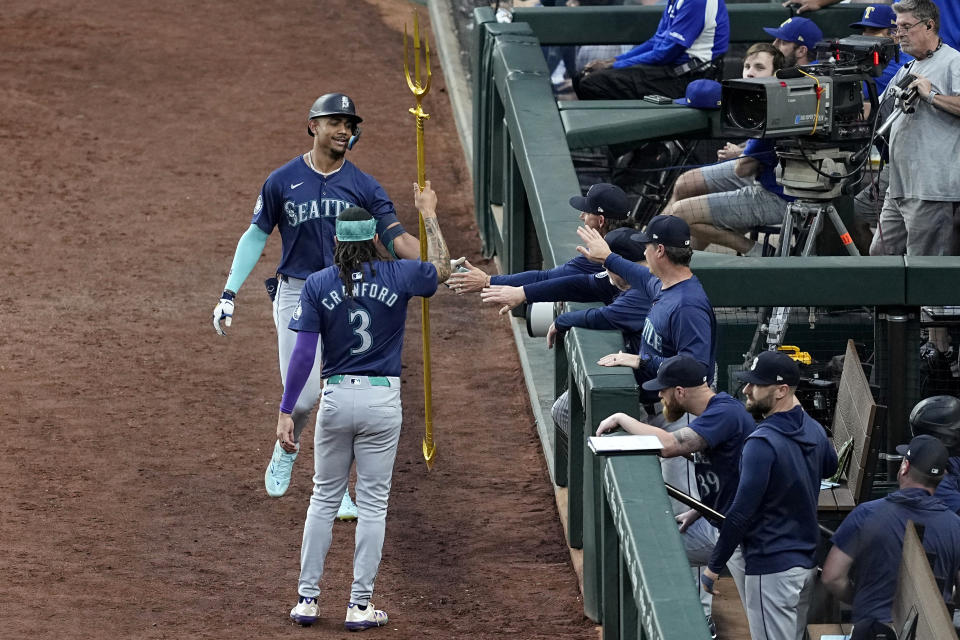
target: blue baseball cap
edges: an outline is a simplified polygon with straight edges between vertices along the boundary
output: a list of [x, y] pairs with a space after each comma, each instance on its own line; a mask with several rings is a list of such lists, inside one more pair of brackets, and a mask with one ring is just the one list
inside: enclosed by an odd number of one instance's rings
[[925, 434], [916, 436], [906, 445], [900, 445], [896, 447], [896, 451], [910, 462], [912, 466], [922, 473], [931, 476], [938, 477], [943, 475], [949, 462], [949, 452], [940, 440], [931, 435]]
[[761, 386], [786, 384], [791, 387], [796, 387], [800, 380], [800, 372], [798, 363], [783, 351], [764, 351], [754, 358], [748, 370], [736, 372], [734, 377], [745, 382]]
[[764, 28], [765, 32], [774, 38], [806, 46], [811, 49], [823, 38], [822, 30], [811, 20], [801, 17], [791, 17], [786, 20], [777, 28]]
[[707, 367], [691, 357], [683, 355], [676, 355], [662, 362], [658, 369], [656, 378], [643, 383], [642, 387], [649, 391], [658, 391], [663, 389], [676, 387], [693, 388], [707, 383]]
[[685, 97], [674, 100], [674, 103], [702, 109], [718, 109], [721, 104], [722, 87], [720, 82], [708, 79], [698, 79], [691, 82], [686, 88]]
[[644, 260], [645, 245], [635, 240], [636, 233], [634, 228], [626, 227], [620, 227], [607, 233], [604, 238], [611, 250], [627, 260], [635, 262]]
[[686, 221], [679, 217], [661, 214], [653, 217], [648, 223], [644, 231], [634, 234], [632, 240], [646, 244], [661, 244], [665, 246], [683, 248], [690, 247], [690, 230]]
[[896, 27], [896, 14], [890, 5], [880, 4], [874, 4], [865, 8], [863, 15], [859, 22], [852, 23], [848, 26], [853, 29], [874, 28], [883, 28], [887, 29]]
[[569, 199], [570, 206], [579, 211], [594, 214], [601, 214], [610, 219], [626, 219], [630, 212], [630, 206], [627, 195], [620, 187], [607, 183], [599, 183], [591, 186], [585, 196], [576, 195]]

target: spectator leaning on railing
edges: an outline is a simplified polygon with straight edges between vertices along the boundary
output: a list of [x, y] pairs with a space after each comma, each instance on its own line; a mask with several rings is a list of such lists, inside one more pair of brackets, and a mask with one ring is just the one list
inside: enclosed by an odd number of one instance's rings
[[699, 78], [718, 79], [722, 70], [722, 57], [729, 47], [729, 20], [724, 0], [668, 0], [655, 34], [652, 38], [631, 50], [614, 58], [594, 61], [585, 67], [574, 87], [580, 99], [639, 99], [651, 94], [677, 98], [681, 97], [690, 82]]

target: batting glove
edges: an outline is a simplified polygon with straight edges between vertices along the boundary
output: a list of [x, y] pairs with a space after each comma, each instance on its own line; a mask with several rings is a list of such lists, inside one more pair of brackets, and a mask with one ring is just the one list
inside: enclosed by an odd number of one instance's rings
[[220, 299], [213, 312], [213, 325], [217, 333], [221, 336], [226, 336], [225, 328], [221, 325], [221, 319], [226, 327], [230, 327], [232, 322], [232, 318], [234, 311], [234, 300], [235, 294], [225, 290]]

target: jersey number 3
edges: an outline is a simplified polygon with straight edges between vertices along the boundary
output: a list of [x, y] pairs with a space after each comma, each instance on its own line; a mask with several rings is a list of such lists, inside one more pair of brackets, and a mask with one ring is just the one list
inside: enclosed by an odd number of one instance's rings
[[365, 353], [372, 347], [372, 337], [368, 330], [370, 326], [371, 321], [369, 313], [363, 309], [358, 309], [350, 312], [349, 318], [351, 325], [355, 325], [352, 330], [360, 339], [360, 343], [358, 347], [351, 349], [351, 355], [357, 355]]

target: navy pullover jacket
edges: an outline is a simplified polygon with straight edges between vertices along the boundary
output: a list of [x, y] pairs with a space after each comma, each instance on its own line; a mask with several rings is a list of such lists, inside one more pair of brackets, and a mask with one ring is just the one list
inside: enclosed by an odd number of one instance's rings
[[776, 573], [795, 567], [811, 568], [815, 566], [814, 556], [819, 540], [817, 509], [821, 478], [831, 476], [837, 469], [837, 455], [822, 426], [797, 406], [788, 411], [775, 413], [766, 418], [745, 441], [740, 465], [740, 483], [709, 563], [710, 570], [719, 573], [738, 545], [742, 543], [747, 575], [760, 575]]

